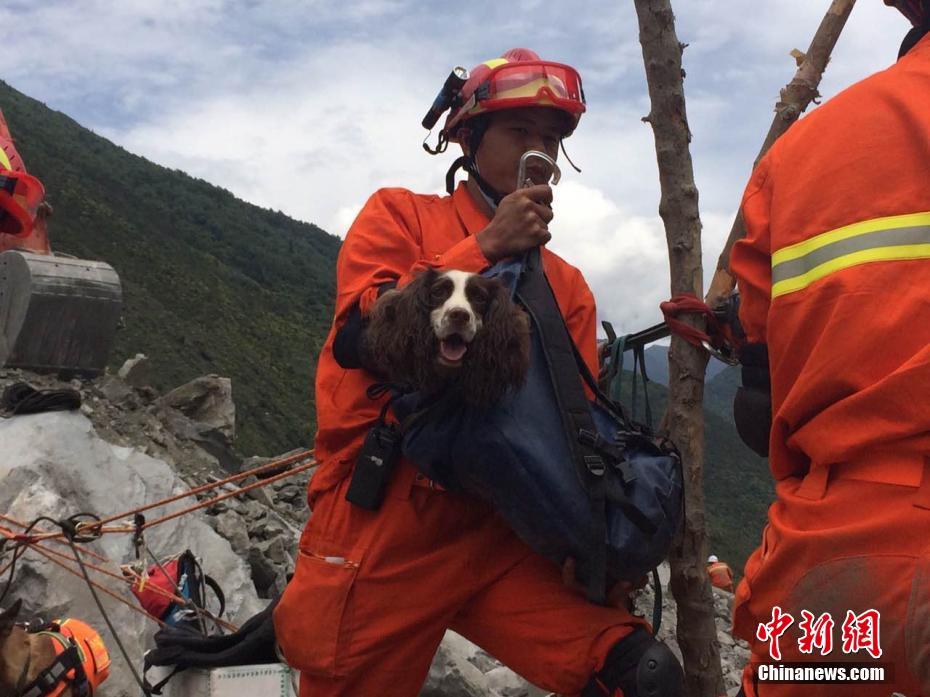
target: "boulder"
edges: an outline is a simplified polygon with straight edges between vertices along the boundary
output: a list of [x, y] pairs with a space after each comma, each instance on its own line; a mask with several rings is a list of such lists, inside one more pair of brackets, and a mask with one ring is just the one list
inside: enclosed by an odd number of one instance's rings
[[468, 640], [454, 632], [447, 631], [433, 660], [428, 677], [418, 697], [543, 697], [549, 693], [530, 684]]
[[232, 397], [232, 384], [230, 379], [214, 375], [210, 375], [197, 378], [173, 390], [159, 399], [159, 404], [178, 410], [193, 421], [202, 424], [226, 437], [228, 442], [233, 442], [235, 435], [235, 407]]
[[131, 358], [126, 360], [118, 372], [118, 376], [129, 385], [136, 388], [145, 388], [151, 385], [151, 365], [148, 358], [145, 354], [140, 353]]

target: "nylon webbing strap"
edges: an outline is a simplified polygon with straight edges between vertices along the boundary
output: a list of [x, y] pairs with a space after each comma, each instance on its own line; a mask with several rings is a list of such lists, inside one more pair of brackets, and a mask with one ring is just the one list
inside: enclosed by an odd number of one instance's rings
[[[39, 697], [50, 694], [63, 683], [69, 683], [75, 697], [83, 697], [89, 694], [89, 685], [82, 664], [77, 645], [72, 643], [62, 653], [58, 655], [53, 663], [39, 674], [35, 679], [20, 692], [21, 697]], [[74, 678], [69, 679], [67, 673], [75, 670]]]
[[588, 568], [580, 568], [587, 579], [587, 595], [592, 602], [604, 603], [606, 598], [607, 551], [606, 546], [606, 510], [605, 461], [597, 451], [580, 440], [582, 433], [597, 434], [588, 400], [579, 377], [579, 367], [575, 359], [576, 350], [566, 327], [552, 290], [543, 270], [539, 247], [527, 252], [523, 273], [517, 288], [517, 297], [531, 315], [538, 331], [568, 440], [581, 476], [587, 487], [594, 514], [595, 526], [595, 552]]

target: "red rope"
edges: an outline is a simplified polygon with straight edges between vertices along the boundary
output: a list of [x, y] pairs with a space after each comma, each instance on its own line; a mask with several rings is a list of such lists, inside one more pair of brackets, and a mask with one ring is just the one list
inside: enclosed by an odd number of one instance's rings
[[671, 299], [660, 304], [660, 309], [671, 332], [679, 336], [689, 343], [698, 347], [702, 347], [705, 341], [709, 343], [711, 338], [708, 333], [696, 327], [677, 319], [681, 315], [687, 313], [703, 316], [709, 327], [712, 320], [716, 321], [710, 308], [693, 294], [678, 294]]
[[[736, 344], [729, 327], [719, 321], [717, 317], [708, 305], [692, 294], [683, 293], [675, 296], [670, 300], [661, 303], [660, 307], [670, 331], [696, 347], [707, 349], [711, 348], [717, 351], [731, 350]], [[678, 319], [683, 314], [696, 315], [704, 319], [706, 331]]]

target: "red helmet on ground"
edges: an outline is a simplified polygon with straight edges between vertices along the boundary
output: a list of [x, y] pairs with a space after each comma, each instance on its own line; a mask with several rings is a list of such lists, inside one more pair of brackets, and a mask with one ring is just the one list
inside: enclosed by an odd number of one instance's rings
[[884, 0], [885, 4], [896, 8], [909, 19], [913, 26], [921, 26], [924, 20], [926, 11], [926, 6], [924, 0]]
[[565, 137], [572, 133], [586, 108], [581, 78], [577, 71], [569, 65], [541, 60], [533, 50], [516, 48], [508, 51], [498, 58], [481, 63], [472, 70], [460, 93], [459, 106], [451, 110], [443, 130], [449, 141], [459, 142], [459, 131], [468, 120], [479, 115], [501, 110], [524, 107], [546, 107], [558, 109], [568, 116]]

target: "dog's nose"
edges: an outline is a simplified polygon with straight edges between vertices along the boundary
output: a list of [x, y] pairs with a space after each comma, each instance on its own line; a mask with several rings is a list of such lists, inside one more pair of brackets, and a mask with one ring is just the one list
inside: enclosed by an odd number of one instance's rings
[[469, 323], [470, 317], [468, 311], [462, 308], [453, 308], [447, 312], [446, 316], [451, 324], [460, 326]]

